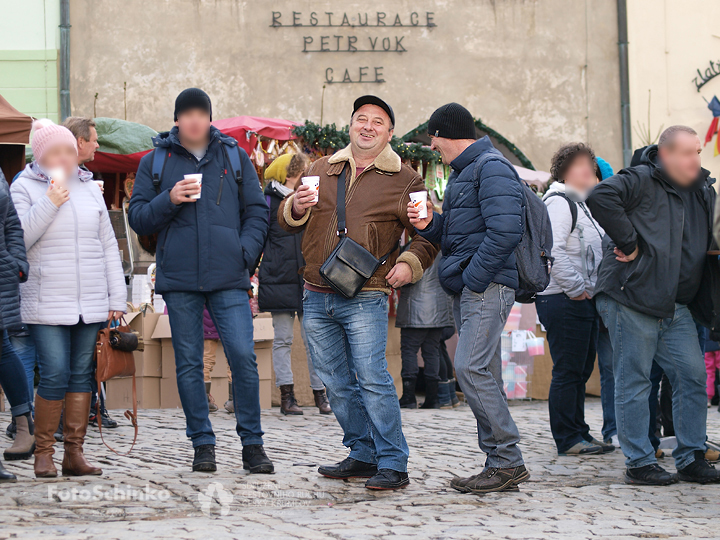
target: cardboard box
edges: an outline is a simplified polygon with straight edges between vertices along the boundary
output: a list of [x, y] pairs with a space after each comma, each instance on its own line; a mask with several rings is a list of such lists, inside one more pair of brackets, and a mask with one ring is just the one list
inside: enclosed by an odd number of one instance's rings
[[160, 381], [160, 403], [159, 407], [164, 409], [173, 408], [182, 408], [177, 385], [177, 380], [174, 378], [162, 378]]
[[[160, 387], [160, 408], [180, 408], [182, 407], [177, 386], [177, 380], [164, 378], [158, 379]], [[224, 404], [228, 397], [228, 378], [212, 378], [211, 392], [220, 410], [223, 410]], [[272, 406], [272, 382], [267, 378], [266, 380], [260, 380], [259, 392], [261, 409], [270, 409]]]
[[159, 340], [151, 338], [161, 314], [151, 313], [131, 312], [124, 316], [125, 320], [133, 331], [138, 333], [142, 344], [141, 349], [134, 352], [134, 356], [136, 368], [136, 377], [162, 377], [162, 365], [161, 344]]
[[[113, 409], [132, 410], [133, 406], [132, 401], [132, 377], [124, 377], [122, 378], [115, 378], [106, 382], [106, 408]], [[160, 386], [161, 379], [157, 377], [136, 377], [136, 391], [138, 406], [139, 409], [153, 409], [160, 408], [161, 397]]]

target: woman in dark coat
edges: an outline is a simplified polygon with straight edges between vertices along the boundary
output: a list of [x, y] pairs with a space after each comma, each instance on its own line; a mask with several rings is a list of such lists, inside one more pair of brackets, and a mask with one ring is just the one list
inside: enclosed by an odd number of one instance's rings
[[[35, 445], [34, 428], [31, 412], [32, 397], [28, 393], [28, 386], [24, 368], [22, 363], [10, 344], [7, 329], [21, 327], [19, 288], [20, 282], [27, 280], [29, 270], [21, 224], [9, 194], [9, 187], [1, 170], [0, 173], [0, 330], [2, 337], [0, 348], [0, 383], [11, 405], [11, 412], [18, 428], [14, 444], [3, 453], [6, 460], [16, 460], [27, 459], [33, 454]], [[15, 476], [4, 469], [0, 461], [0, 482], [15, 481]]]
[[[302, 298], [303, 282], [301, 270], [304, 265], [301, 249], [302, 234], [289, 234], [278, 225], [277, 216], [280, 203], [286, 196], [292, 193], [308, 165], [308, 157], [304, 154], [285, 154], [275, 159], [265, 172], [264, 178], [268, 182], [264, 192], [270, 211], [269, 217], [270, 225], [259, 270], [259, 285], [258, 302], [260, 311], [272, 313], [274, 336], [272, 356], [277, 385], [281, 392], [281, 410], [282, 414], [302, 415], [303, 411], [297, 404], [294, 394], [293, 374], [291, 367], [291, 352], [295, 314], [302, 318]], [[308, 354], [308, 369], [316, 405], [322, 414], [331, 414], [331, 410], [323, 383], [316, 374]], [[301, 329], [304, 343], [306, 337]]]

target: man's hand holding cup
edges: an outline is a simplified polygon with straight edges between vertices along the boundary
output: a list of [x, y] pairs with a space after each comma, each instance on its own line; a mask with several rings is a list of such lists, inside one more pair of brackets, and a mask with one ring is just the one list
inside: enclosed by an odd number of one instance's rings
[[[408, 202], [407, 211], [410, 223], [418, 230], [424, 230], [432, 222], [434, 209], [433, 204], [430, 200], [426, 200], [424, 204], [425, 208], [419, 208], [412, 199]], [[421, 211], [425, 209], [425, 213]], [[425, 217], [420, 217], [424, 214]]]
[[293, 198], [293, 213], [297, 216], [304, 216], [308, 208], [316, 205], [318, 201], [318, 189], [312, 185], [304, 183], [297, 187], [297, 190]]
[[189, 202], [196, 202], [199, 198], [201, 191], [201, 183], [198, 183], [197, 179], [193, 178], [186, 178], [178, 182], [177, 182], [170, 192], [170, 199], [173, 204], [178, 205]]

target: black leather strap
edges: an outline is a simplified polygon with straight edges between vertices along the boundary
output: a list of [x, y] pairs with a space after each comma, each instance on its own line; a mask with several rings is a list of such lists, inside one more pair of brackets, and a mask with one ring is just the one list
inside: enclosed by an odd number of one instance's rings
[[337, 191], [337, 207], [338, 229], [337, 234], [342, 238], [347, 234], [346, 221], [345, 195], [346, 191], [346, 167], [344, 167], [338, 178]]

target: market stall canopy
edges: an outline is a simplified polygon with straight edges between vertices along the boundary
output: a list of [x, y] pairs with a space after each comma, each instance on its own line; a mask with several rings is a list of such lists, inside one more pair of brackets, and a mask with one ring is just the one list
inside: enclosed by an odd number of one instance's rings
[[158, 132], [147, 126], [118, 119], [101, 117], [95, 119], [99, 147], [95, 155], [95, 159], [85, 165], [93, 172], [108, 173], [124, 173], [136, 171], [138, 167], [140, 159], [153, 148], [152, 138], [156, 136]]
[[212, 124], [225, 134], [234, 137], [242, 148], [244, 148], [249, 155], [257, 144], [257, 135], [281, 141], [296, 139], [292, 132], [292, 128], [301, 124], [294, 122], [281, 119], [266, 118], [249, 116], [239, 116], [231, 118], [214, 121]]
[[520, 178], [531, 185], [535, 185], [538, 189], [538, 190], [543, 192], [547, 189], [547, 185], [551, 175], [548, 172], [532, 170], [515, 165], [514, 166]]
[[22, 145], [29, 144], [29, 140], [33, 119], [29, 116], [18, 111], [7, 101], [0, 95], [0, 144], [17, 144]]

